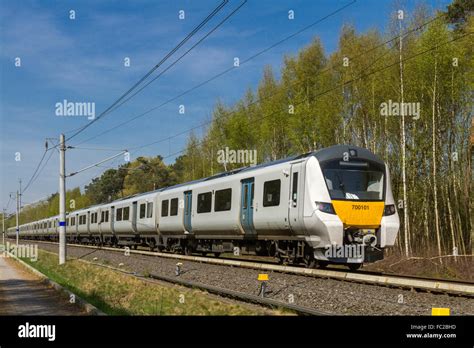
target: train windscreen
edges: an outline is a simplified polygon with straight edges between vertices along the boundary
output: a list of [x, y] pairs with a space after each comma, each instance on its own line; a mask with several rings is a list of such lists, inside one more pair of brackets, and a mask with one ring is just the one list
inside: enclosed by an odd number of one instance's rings
[[366, 162], [345, 162], [337, 160], [338, 161], [329, 161], [321, 165], [324, 177], [332, 200], [353, 200], [376, 201], [382, 201], [384, 198], [384, 167], [376, 163]]

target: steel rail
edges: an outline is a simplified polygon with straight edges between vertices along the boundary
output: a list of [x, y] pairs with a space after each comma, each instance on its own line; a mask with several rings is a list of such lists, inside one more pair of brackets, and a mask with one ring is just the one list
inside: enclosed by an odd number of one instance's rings
[[[376, 274], [372, 274], [335, 270], [318, 269], [298, 267], [239, 260], [213, 258], [201, 256], [191, 256], [176, 254], [129, 249], [130, 254], [151, 256], [169, 258], [179, 260], [245, 268], [255, 269], [263, 271], [271, 271], [283, 273], [334, 279], [340, 280], [374, 285], [412, 289], [418, 289], [430, 292], [435, 292], [474, 297], [474, 284], [468, 282], [423, 278], [412, 276]], [[67, 246], [96, 249], [123, 253], [125, 249], [108, 247], [77, 244], [72, 244], [68, 243]], [[57, 242], [43, 241], [33, 241], [48, 244], [57, 244]]]

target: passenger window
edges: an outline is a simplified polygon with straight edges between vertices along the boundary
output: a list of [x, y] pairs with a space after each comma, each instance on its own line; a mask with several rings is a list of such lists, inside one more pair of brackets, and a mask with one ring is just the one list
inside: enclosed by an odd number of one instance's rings
[[122, 208], [118, 208], [120, 209], [117, 209], [116, 220], [118, 221], [122, 221], [122, 213], [123, 209]]
[[251, 204], [250, 208], [252, 208], [253, 210], [254, 204], [254, 189], [255, 185], [252, 184], [251, 187], [251, 194], [250, 201], [251, 199]]
[[161, 212], [161, 216], [164, 217], [168, 216], [169, 200], [163, 200], [162, 203]]
[[178, 198], [175, 198], [171, 199], [170, 216], [176, 216], [178, 213]]
[[147, 205], [147, 218], [152, 218], [153, 216], [153, 204], [152, 202], [148, 202]]
[[277, 206], [280, 204], [280, 192], [281, 180], [277, 179], [279, 180], [268, 181], [264, 183], [264, 187], [263, 204], [264, 207]]
[[294, 206], [296, 207], [298, 190], [298, 172], [295, 172], [293, 175], [292, 195], [292, 201], [294, 202]]
[[143, 203], [141, 204], [140, 205], [140, 219], [144, 218], [146, 214], [145, 215], [146, 211], [146, 205], [147, 204]]
[[232, 189], [228, 189], [220, 190], [216, 190], [215, 195], [215, 207], [214, 211], [226, 211], [231, 210], [231, 203]]
[[106, 211], [105, 220], [105, 222], [108, 222], [109, 220], [109, 211]]
[[198, 202], [197, 213], [206, 213], [211, 211], [212, 192], [206, 192], [206, 193], [198, 194]]
[[128, 221], [129, 219], [129, 207], [125, 207], [124, 209], [123, 207], [123, 219], [124, 221]]
[[74, 217], [72, 217], [71, 221], [71, 225], [74, 226], [75, 226], [76, 222], [76, 218]]
[[244, 189], [243, 205], [243, 209], [247, 209], [248, 194], [248, 190], [246, 189]]

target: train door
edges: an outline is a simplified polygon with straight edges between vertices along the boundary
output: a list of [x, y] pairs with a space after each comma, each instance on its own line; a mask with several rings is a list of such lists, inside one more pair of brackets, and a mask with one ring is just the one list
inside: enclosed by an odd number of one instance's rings
[[302, 219], [303, 208], [302, 206], [303, 202], [304, 184], [304, 162], [299, 162], [291, 165], [290, 183], [290, 190], [288, 210], [288, 218], [290, 226], [293, 231], [298, 231], [302, 228], [303, 224]]
[[101, 208], [100, 207], [97, 211], [98, 216], [98, 220], [97, 221], [99, 234], [103, 233], [102, 232], [102, 225], [104, 218], [104, 214]]
[[75, 221], [74, 230], [75, 235], [78, 236], [79, 216], [80, 215], [76, 214], [74, 216]]
[[253, 222], [254, 193], [254, 178], [242, 180], [241, 185], [241, 208], [240, 221], [246, 235], [255, 235], [255, 230]]
[[110, 211], [110, 229], [112, 234], [116, 233], [115, 232], [114, 228], [115, 216], [115, 207], [113, 206], [111, 206]]
[[91, 217], [90, 211], [87, 211], [87, 216], [86, 214], [87, 219], [86, 224], [86, 230], [87, 234], [90, 234], [91, 233], [90, 229], [90, 225]]
[[137, 233], [137, 201], [134, 201], [132, 204], [132, 229], [134, 233]]
[[185, 230], [189, 232], [192, 232], [191, 218], [192, 216], [192, 191], [188, 191], [184, 192], [184, 218], [183, 216]]

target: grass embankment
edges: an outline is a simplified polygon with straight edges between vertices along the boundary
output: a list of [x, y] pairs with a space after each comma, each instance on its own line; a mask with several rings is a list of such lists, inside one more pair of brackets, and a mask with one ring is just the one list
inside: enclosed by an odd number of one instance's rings
[[38, 260], [34, 263], [28, 259], [23, 260], [56, 282], [79, 296], [109, 315], [261, 315], [268, 314], [269, 311], [258, 308], [243, 306], [229, 302], [217, 300], [207, 293], [197, 290], [172, 285], [168, 286], [144, 281], [109, 269], [74, 259], [70, 259], [65, 265], [58, 266], [58, 255], [39, 250]]
[[474, 257], [447, 257], [439, 258], [435, 256], [415, 256], [408, 258], [401, 255], [394, 254], [386, 257], [382, 260], [372, 264], [367, 264], [363, 269], [370, 271], [380, 271], [388, 274], [392, 273], [433, 278], [439, 278], [449, 280], [474, 281]]

